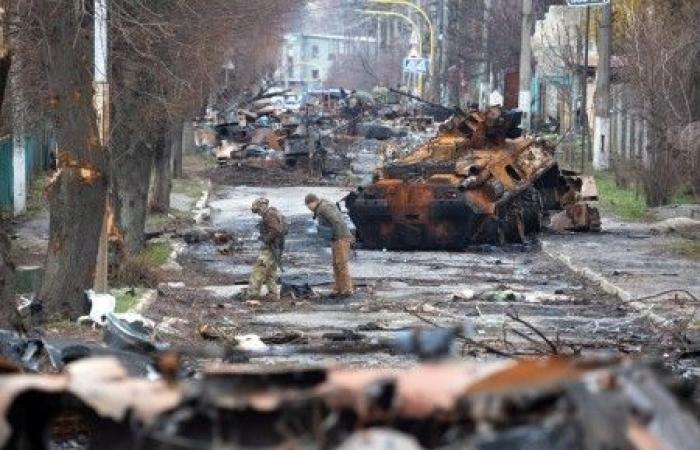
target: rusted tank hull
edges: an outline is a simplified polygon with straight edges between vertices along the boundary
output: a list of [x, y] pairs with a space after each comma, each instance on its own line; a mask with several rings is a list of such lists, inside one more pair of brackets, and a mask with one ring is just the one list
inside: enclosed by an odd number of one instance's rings
[[350, 216], [356, 226], [358, 240], [367, 248], [376, 249], [405, 249], [409, 250], [428, 249], [461, 249], [467, 245], [478, 226], [479, 216], [461, 199], [438, 199], [429, 185], [406, 185], [401, 199], [369, 196], [360, 196], [349, 208]]
[[[375, 183], [349, 198], [347, 203], [349, 214], [356, 227], [358, 239], [365, 248], [374, 249], [409, 250], [461, 250], [472, 244], [486, 244], [523, 243], [527, 234], [540, 232], [541, 204], [528, 201], [533, 194], [538, 196], [537, 191], [524, 191], [500, 203], [490, 202], [488, 190], [469, 192], [456, 187], [402, 181], [398, 183]], [[484, 207], [493, 209], [489, 214], [484, 213]]]
[[[448, 175], [439, 176], [442, 183], [396, 179], [382, 179], [351, 194], [345, 201], [349, 214], [356, 227], [358, 240], [367, 249], [416, 250], [461, 250], [470, 245], [479, 244], [501, 245], [508, 243], [523, 243], [532, 235], [540, 232], [544, 225], [546, 211], [569, 209], [580, 203], [572, 203], [569, 199], [580, 195], [575, 185], [580, 178], [562, 174], [555, 163], [541, 174], [533, 185], [514, 192], [504, 192], [497, 183], [485, 184], [476, 189], [466, 189]], [[576, 221], [576, 230], [589, 231], [600, 231], [599, 215], [591, 214], [588, 220]], [[435, 175], [427, 180], [435, 180]]]
[[[597, 194], [584, 195], [590, 186], [587, 179], [561, 173], [555, 159], [555, 147], [548, 142], [530, 137], [519, 137], [511, 114], [505, 114], [497, 107], [484, 113], [459, 114], [441, 125], [437, 135], [398, 161], [376, 169], [374, 182], [350, 195], [346, 202], [350, 216], [356, 226], [358, 237], [365, 247], [375, 249], [462, 249], [470, 244], [490, 243], [497, 244], [525, 242], [527, 234], [539, 232], [542, 225], [544, 211], [570, 208], [581, 200], [593, 200]], [[590, 228], [598, 216], [592, 210], [590, 214], [575, 215], [575, 230]]]

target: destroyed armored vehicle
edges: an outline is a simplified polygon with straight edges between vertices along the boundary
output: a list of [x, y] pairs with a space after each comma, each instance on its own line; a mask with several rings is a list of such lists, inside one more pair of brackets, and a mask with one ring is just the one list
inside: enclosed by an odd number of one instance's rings
[[554, 156], [555, 148], [546, 141], [521, 136], [519, 113], [505, 113], [499, 108], [492, 108], [485, 112], [458, 113], [441, 125], [437, 135], [400, 160], [376, 169], [373, 184], [359, 188], [345, 199], [349, 214], [356, 227], [358, 240], [367, 248], [382, 249], [462, 249], [471, 244], [524, 243], [527, 235], [540, 232], [549, 210], [561, 210], [563, 217], [558, 221], [565, 230], [597, 230], [600, 226], [598, 210], [586, 201], [596, 200], [595, 186], [590, 179], [560, 170]]

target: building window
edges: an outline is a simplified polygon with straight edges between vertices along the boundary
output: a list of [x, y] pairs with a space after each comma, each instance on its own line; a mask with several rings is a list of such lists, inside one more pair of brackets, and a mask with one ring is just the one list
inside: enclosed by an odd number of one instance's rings
[[293, 78], [294, 70], [294, 58], [290, 56], [288, 57], [287, 58], [287, 77], [289, 78]]
[[312, 72], [312, 78], [315, 80], [319, 79], [319, 70], [317, 69], [313, 69]]
[[335, 54], [333, 53], [328, 53], [327, 59], [330, 61], [336, 60], [335, 59]]
[[319, 56], [319, 48], [317, 45], [313, 45], [312, 48], [312, 58], [318, 58]]

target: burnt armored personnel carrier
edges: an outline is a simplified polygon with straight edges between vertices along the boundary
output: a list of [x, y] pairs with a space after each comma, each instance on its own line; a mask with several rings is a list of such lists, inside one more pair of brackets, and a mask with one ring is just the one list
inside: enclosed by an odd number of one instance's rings
[[[597, 229], [600, 225], [597, 209], [582, 201], [581, 192], [586, 180], [560, 170], [554, 157], [555, 148], [546, 141], [520, 136], [519, 113], [505, 113], [499, 108], [492, 108], [485, 112], [458, 113], [440, 126], [437, 135], [400, 160], [377, 169], [372, 184], [359, 188], [345, 199], [349, 214], [356, 227], [358, 240], [367, 248], [382, 249], [462, 249], [471, 244], [489, 243], [496, 244], [524, 242], [528, 234], [540, 232], [548, 210], [565, 210], [568, 229]], [[589, 195], [585, 200], [596, 200]]]

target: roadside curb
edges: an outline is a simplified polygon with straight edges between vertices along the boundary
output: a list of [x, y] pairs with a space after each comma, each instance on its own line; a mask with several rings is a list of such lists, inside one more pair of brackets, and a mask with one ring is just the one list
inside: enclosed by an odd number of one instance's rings
[[615, 296], [639, 312], [648, 317], [651, 322], [657, 326], [667, 326], [671, 320], [664, 317], [651, 311], [653, 305], [648, 305], [638, 301], [634, 301], [634, 297], [631, 293], [616, 285], [604, 276], [588, 267], [574, 263], [570, 257], [552, 249], [553, 246], [547, 242], [541, 241], [541, 246], [542, 250], [547, 256], [564, 264], [567, 268], [576, 274], [599, 286], [605, 292]]
[[137, 300], [135, 306], [128, 312], [135, 312], [133, 313], [143, 314], [154, 302], [157, 298], [157, 291], [154, 289], [146, 289], [142, 294]]
[[196, 202], [193, 210], [192, 211], [195, 224], [199, 225], [208, 220], [210, 216], [210, 209], [208, 205], [209, 199], [211, 194], [212, 186], [211, 180], [207, 180], [207, 186], [200, 197]]

